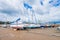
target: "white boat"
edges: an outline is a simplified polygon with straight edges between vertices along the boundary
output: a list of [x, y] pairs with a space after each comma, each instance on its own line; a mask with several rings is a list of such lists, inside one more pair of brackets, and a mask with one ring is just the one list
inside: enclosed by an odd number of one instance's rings
[[10, 25], [10, 27], [12, 27], [14, 29], [21, 29], [32, 28], [39, 28], [41, 26], [38, 24], [22, 24], [18, 25]]

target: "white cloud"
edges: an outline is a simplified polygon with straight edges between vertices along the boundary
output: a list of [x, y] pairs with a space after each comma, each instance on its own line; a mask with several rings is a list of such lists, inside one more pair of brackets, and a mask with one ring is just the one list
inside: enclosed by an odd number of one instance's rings
[[[59, 16], [60, 18], [60, 6], [56, 7], [52, 6], [50, 6], [54, 4], [49, 4], [49, 1], [51, 0], [0, 0], [0, 20], [6, 21], [4, 20], [7, 20], [3, 17], [5, 16], [6, 17], [8, 21], [15, 21], [16, 19], [20, 17], [21, 19], [21, 21], [28, 21], [30, 18], [31, 23], [33, 20], [34, 22], [38, 22], [40, 20], [42, 22], [46, 22], [53, 21], [60, 20]], [[33, 12], [29, 9], [30, 10], [25, 9], [23, 3], [25, 2], [29, 3], [32, 7], [32, 10], [35, 12]], [[32, 21], [32, 14], [32, 13], [36, 16], [33, 16], [34, 17]], [[43, 5], [40, 4], [40, 1], [44, 2], [43, 3]], [[12, 19], [13, 20], [11, 20], [11, 19]], [[35, 21], [35, 19], [36, 19], [36, 20]]]

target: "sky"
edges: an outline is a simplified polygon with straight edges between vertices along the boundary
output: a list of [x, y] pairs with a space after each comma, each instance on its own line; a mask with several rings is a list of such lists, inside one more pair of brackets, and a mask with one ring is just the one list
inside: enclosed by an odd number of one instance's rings
[[43, 23], [50, 22], [55, 22], [53, 21], [57, 22], [55, 21], [60, 21], [60, 0], [0, 0], [0, 21], [15, 21], [20, 18], [20, 21], [18, 22], [30, 22], [39, 23], [39, 22]]

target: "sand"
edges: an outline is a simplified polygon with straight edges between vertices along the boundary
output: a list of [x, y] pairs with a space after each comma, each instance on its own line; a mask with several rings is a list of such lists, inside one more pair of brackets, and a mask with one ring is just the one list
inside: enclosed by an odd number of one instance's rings
[[0, 40], [60, 40], [60, 32], [58, 32], [54, 29], [56, 28], [51, 28], [39, 29], [41, 28], [37, 29], [30, 29], [27, 31], [28, 30], [23, 30], [15, 31], [11, 28], [4, 28], [0, 27]]

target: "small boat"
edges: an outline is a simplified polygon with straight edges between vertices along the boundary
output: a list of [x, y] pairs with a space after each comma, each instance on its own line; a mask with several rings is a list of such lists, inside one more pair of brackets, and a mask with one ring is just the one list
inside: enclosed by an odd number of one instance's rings
[[57, 27], [57, 30], [60, 31], [60, 27]]
[[40, 25], [38, 24], [21, 24], [19, 25], [11, 25], [11, 29], [12, 28], [15, 30], [23, 29], [24, 30], [29, 29], [40, 28]]
[[24, 25], [11, 25], [9, 26], [15, 30], [18, 30], [23, 29]]

